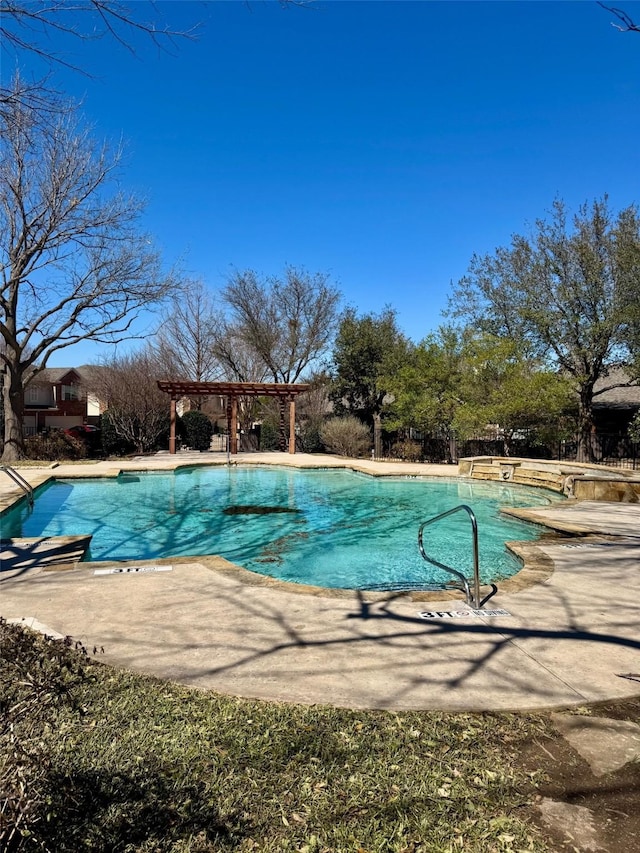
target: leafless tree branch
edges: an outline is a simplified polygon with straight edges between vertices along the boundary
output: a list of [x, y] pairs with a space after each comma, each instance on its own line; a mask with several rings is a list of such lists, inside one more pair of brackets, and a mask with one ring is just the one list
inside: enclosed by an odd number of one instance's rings
[[[77, 70], [81, 70], [53, 51], [43, 41], [53, 32], [64, 34], [80, 40], [96, 40], [109, 35], [133, 54], [134, 49], [130, 39], [131, 33], [140, 32], [148, 36], [155, 45], [164, 50], [175, 47], [179, 39], [195, 39], [200, 28], [197, 24], [186, 30], [177, 30], [167, 25], [158, 26], [159, 5], [153, 2], [137, 3], [132, 6], [113, 0], [74, 0], [68, 3], [61, 0], [39, 0], [35, 3], [24, 0], [0, 0], [0, 37], [18, 53], [31, 52], [47, 60]], [[154, 15], [146, 19], [140, 16], [139, 11], [141, 7], [152, 9]]]
[[201, 280], [186, 280], [181, 286], [162, 317], [153, 347], [165, 377], [196, 381], [214, 381], [220, 377], [222, 369], [214, 350], [214, 343], [217, 337], [217, 329], [225, 323], [221, 305], [217, 306]]
[[640, 25], [636, 24], [627, 12], [616, 7], [609, 6], [602, 2], [598, 2], [598, 5], [615, 16], [619, 23], [612, 22], [612, 26], [622, 32], [640, 32]]

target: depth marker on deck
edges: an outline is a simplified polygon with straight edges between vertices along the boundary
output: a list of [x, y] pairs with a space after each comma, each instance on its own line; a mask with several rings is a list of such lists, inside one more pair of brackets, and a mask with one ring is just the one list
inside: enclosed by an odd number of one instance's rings
[[94, 570], [94, 575], [128, 574], [173, 571], [173, 566], [161, 565], [151, 565], [149, 566], [133, 566], [117, 568], [99, 569]]
[[474, 618], [493, 616], [512, 616], [509, 612], [503, 609], [484, 610], [478, 609], [471, 609], [463, 611], [423, 611], [418, 614], [421, 619], [430, 619], [441, 618], [448, 619], [465, 618], [469, 617]]

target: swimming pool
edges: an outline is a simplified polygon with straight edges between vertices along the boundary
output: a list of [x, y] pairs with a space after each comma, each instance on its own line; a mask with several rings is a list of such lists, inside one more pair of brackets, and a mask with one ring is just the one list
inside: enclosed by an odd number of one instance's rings
[[[312, 470], [251, 466], [179, 468], [175, 473], [124, 474], [115, 479], [55, 480], [37, 492], [33, 512], [22, 504], [2, 516], [3, 537], [25, 537], [93, 534], [88, 560], [149, 560], [163, 557], [217, 554], [249, 570], [288, 581], [334, 588], [366, 589], [372, 586], [445, 582], [450, 576], [426, 564], [418, 554], [417, 533], [420, 523], [463, 502], [471, 507], [478, 518], [481, 578], [483, 582], [511, 576], [521, 565], [505, 548], [504, 541], [536, 539], [541, 528], [500, 514], [500, 507], [545, 505], [560, 497], [552, 493], [522, 486], [436, 478], [375, 477], [346, 470], [316, 469]], [[471, 576], [472, 558], [468, 521], [457, 514], [430, 529], [428, 541], [429, 555]]]

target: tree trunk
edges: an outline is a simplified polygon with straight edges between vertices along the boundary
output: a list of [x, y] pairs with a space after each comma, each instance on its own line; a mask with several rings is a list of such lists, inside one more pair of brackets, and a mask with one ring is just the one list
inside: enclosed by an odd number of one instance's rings
[[2, 463], [10, 464], [24, 457], [25, 449], [23, 431], [24, 397], [24, 392], [22, 384], [22, 374], [6, 366], [4, 375], [3, 389], [4, 419], [4, 444], [1, 459]]
[[580, 389], [579, 397], [578, 420], [578, 439], [576, 461], [592, 463], [596, 461], [595, 444], [595, 425], [593, 419], [593, 383], [589, 383]]
[[509, 458], [511, 454], [510, 455], [511, 447], [511, 434], [503, 431], [503, 455], [505, 458]]
[[378, 459], [382, 458], [382, 434], [381, 417], [380, 413], [375, 413], [373, 416], [374, 451], [374, 457]]
[[448, 440], [448, 457], [446, 461], [450, 464], [456, 464], [458, 461], [458, 451], [457, 440], [454, 434], [449, 433]]

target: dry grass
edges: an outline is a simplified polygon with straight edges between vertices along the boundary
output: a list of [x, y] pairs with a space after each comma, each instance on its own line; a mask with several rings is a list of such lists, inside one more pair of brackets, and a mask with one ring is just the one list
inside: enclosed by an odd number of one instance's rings
[[103, 666], [70, 645], [47, 640], [24, 629], [0, 623], [0, 792], [0, 849], [91, 853], [207, 853], [233, 851], [357, 852], [476, 851], [480, 853], [547, 850], [536, 830], [517, 816], [533, 791], [531, 778], [518, 769], [517, 755], [524, 745], [543, 732], [548, 724], [536, 715], [367, 712], [247, 701], [189, 689]]

